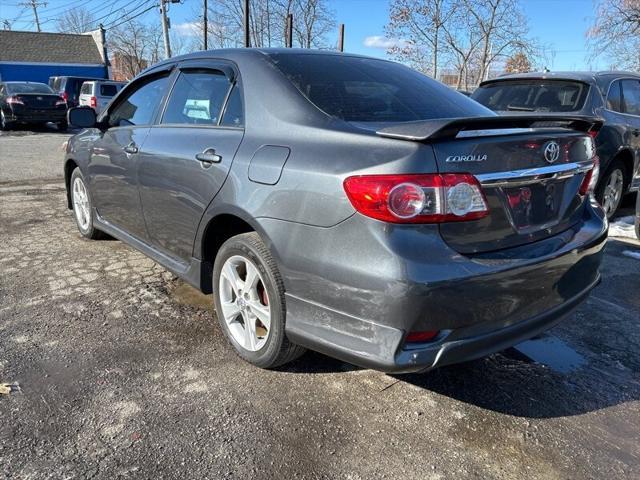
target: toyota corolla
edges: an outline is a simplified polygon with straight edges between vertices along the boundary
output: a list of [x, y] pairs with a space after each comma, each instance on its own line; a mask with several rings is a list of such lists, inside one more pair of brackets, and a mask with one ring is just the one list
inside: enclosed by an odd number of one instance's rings
[[288, 363], [309, 348], [358, 365], [391, 372], [419, 371], [488, 355], [536, 335], [555, 324], [583, 300], [600, 279], [598, 271], [607, 232], [606, 218], [592, 196], [599, 171], [592, 136], [601, 123], [592, 117], [498, 116], [474, 101], [413, 70], [393, 62], [340, 53], [299, 50], [239, 49], [201, 52], [168, 60], [146, 70], [124, 88], [97, 119], [92, 109], [78, 108], [69, 111], [69, 121], [85, 129], [67, 143], [64, 168], [69, 204], [81, 235], [92, 240], [106, 233], [128, 243], [213, 298], [220, 326], [241, 358], [266, 369]]

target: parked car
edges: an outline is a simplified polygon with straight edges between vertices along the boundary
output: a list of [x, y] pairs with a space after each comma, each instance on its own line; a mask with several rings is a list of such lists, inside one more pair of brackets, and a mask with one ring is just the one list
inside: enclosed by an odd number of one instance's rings
[[637, 194], [636, 203], [635, 224], [636, 237], [640, 240], [640, 193]]
[[84, 82], [80, 90], [79, 105], [89, 106], [95, 110], [98, 115], [108, 104], [112, 99], [122, 88], [127, 82], [120, 82], [104, 80], [96, 80]]
[[49, 78], [48, 85], [63, 98], [64, 98], [67, 103], [68, 108], [74, 107], [79, 105], [80, 92], [82, 85], [85, 81], [96, 80], [104, 80], [97, 78], [80, 77], [68, 76], [53, 76]]
[[635, 73], [606, 71], [594, 73], [586, 72], [530, 73], [508, 75], [484, 82], [473, 93], [472, 98], [496, 112], [510, 114], [517, 112], [549, 112], [603, 117], [604, 125], [598, 134], [594, 133], [600, 164], [601, 175], [596, 190], [596, 197], [603, 206], [610, 219], [620, 205], [623, 195], [640, 187], [640, 75]]
[[9, 81], [0, 83], [0, 126], [1, 130], [7, 130], [18, 124], [44, 124], [48, 122], [56, 123], [60, 130], [66, 130], [67, 126], [66, 115], [67, 109], [66, 102], [47, 85], [42, 83]]
[[[94, 110], [84, 107], [69, 110], [70, 122], [85, 129], [68, 142], [64, 164], [68, 203], [82, 236], [93, 240], [104, 232], [132, 245], [205, 293], [212, 293], [221, 328], [240, 356], [259, 367], [274, 367], [295, 359], [307, 347], [364, 367], [394, 372], [418, 371], [488, 355], [529, 338], [552, 326], [584, 299], [600, 278], [598, 270], [607, 233], [604, 212], [591, 195], [597, 177], [593, 139], [586, 133], [599, 125], [596, 119], [565, 117], [549, 127], [546, 117], [500, 117], [474, 101], [405, 66], [383, 60], [324, 51], [245, 49], [201, 52], [169, 59], [145, 71], [129, 84], [97, 119]], [[569, 152], [550, 165], [555, 151]], [[207, 105], [207, 115], [201, 110], [192, 105]]]

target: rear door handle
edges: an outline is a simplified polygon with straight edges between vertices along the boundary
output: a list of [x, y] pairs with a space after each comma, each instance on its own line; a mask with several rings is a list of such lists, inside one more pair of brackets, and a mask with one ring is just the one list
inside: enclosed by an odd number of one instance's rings
[[138, 149], [137, 145], [133, 142], [122, 148], [128, 154], [134, 154], [138, 153]]
[[209, 148], [200, 153], [196, 154], [195, 158], [199, 161], [206, 163], [220, 163], [222, 160], [222, 156], [216, 154], [214, 148]]

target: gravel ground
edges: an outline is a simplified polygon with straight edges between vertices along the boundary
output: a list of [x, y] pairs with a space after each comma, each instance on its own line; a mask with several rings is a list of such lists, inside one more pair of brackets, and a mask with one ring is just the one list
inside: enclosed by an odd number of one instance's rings
[[65, 207], [59, 146], [66, 136], [46, 131], [30, 135], [20, 131], [0, 136], [0, 381], [14, 385], [10, 395], [0, 395], [0, 478], [149, 478], [326, 479], [564, 478], [640, 478], [640, 261], [624, 252], [639, 252], [639, 242], [610, 240], [602, 271], [604, 280], [583, 306], [542, 340], [540, 358], [528, 348], [512, 349], [492, 357], [419, 375], [395, 376], [364, 370], [311, 352], [280, 371], [261, 371], [241, 361], [228, 345], [216, 323], [209, 296], [203, 296], [133, 249], [115, 240], [85, 241], [78, 234], [70, 212]]

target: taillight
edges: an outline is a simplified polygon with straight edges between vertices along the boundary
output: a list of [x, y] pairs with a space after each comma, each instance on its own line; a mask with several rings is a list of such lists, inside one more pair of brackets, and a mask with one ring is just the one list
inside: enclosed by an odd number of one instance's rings
[[92, 108], [96, 108], [97, 106], [97, 98], [95, 96], [91, 96], [93, 97], [90, 97], [90, 105]]
[[405, 340], [406, 343], [417, 343], [430, 341], [434, 339], [438, 335], [439, 331], [419, 331], [415, 332], [410, 332], [407, 336]]
[[479, 219], [488, 215], [488, 207], [479, 182], [473, 175], [465, 173], [453, 174], [415, 174], [393, 175], [368, 175], [348, 177], [344, 182], [344, 187], [348, 197], [355, 209], [362, 214], [378, 220], [394, 223], [438, 223]]
[[582, 195], [586, 195], [592, 193], [595, 189], [598, 180], [599, 174], [599, 158], [594, 156], [594, 162], [593, 166], [586, 174], [580, 187], [579, 192]]
[[60, 98], [56, 100], [55, 105], [56, 106], [66, 105], [66, 100], [62, 97], [60, 97]]
[[68, 93], [66, 91], [62, 91], [60, 94], [60, 95], [65, 101], [66, 103], [68, 100]]
[[593, 139], [595, 139], [597, 136], [599, 132], [599, 130], [591, 129], [586, 133]]
[[6, 98], [6, 102], [7, 104], [18, 105], [24, 105], [24, 103], [19, 97], [15, 96], [10, 96]]

